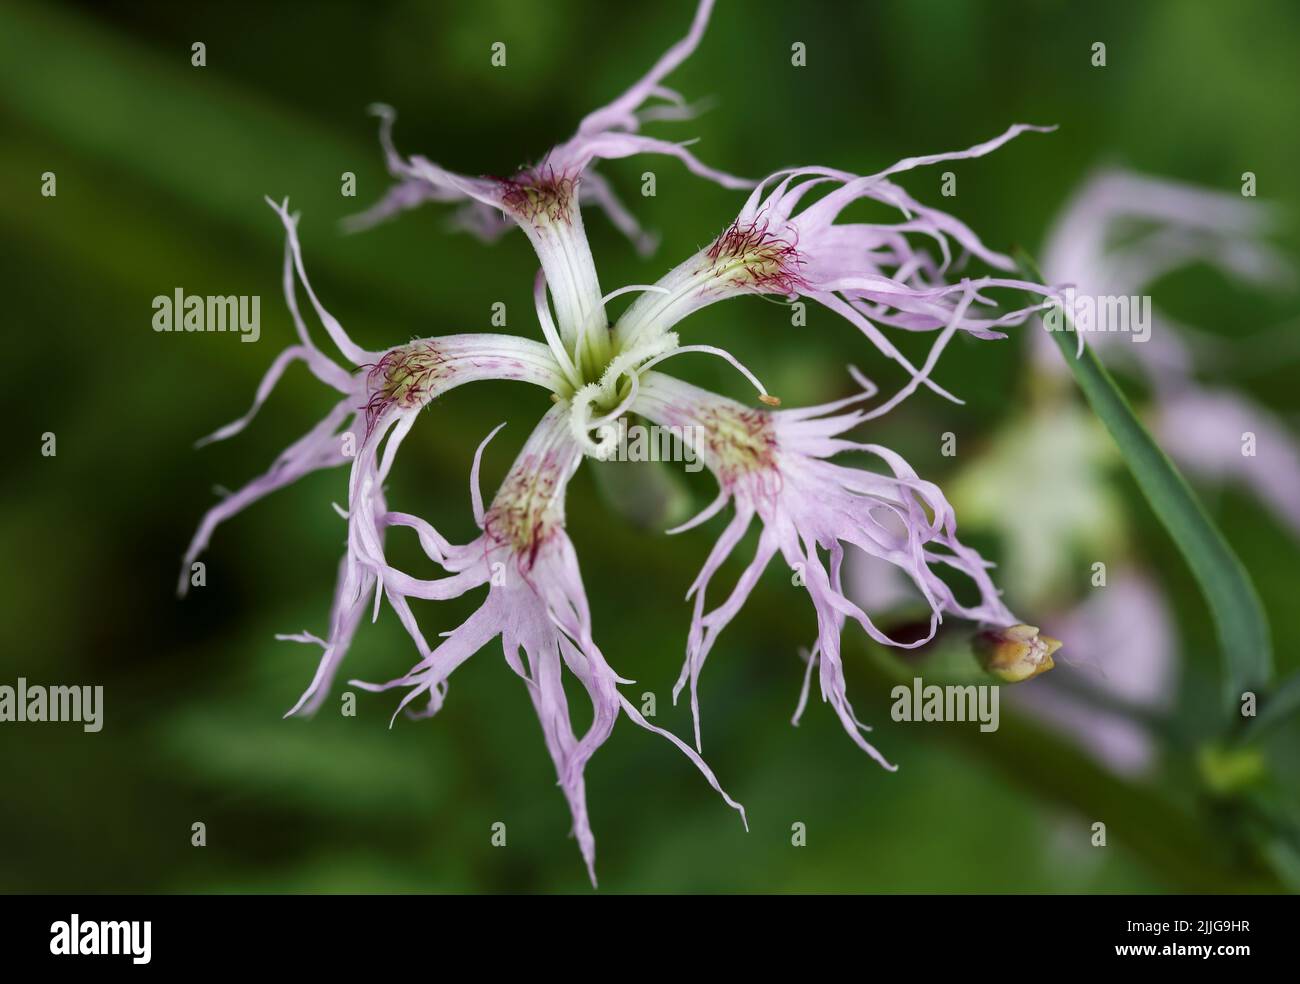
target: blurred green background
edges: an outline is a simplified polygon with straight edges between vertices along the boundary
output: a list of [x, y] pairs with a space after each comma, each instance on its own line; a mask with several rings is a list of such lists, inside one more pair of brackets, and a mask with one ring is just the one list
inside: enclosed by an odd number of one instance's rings
[[[205, 587], [179, 603], [172, 594], [179, 558], [216, 485], [238, 487], [325, 413], [332, 397], [298, 367], [243, 436], [196, 452], [191, 442], [245, 411], [261, 373], [294, 333], [280, 296], [282, 228], [261, 197], [291, 197], [315, 289], [363, 347], [380, 349], [419, 336], [488, 329], [492, 303], [507, 304], [509, 332], [538, 336], [530, 297], [536, 258], [517, 232], [491, 247], [445, 230], [447, 211], [432, 205], [367, 233], [345, 237], [337, 224], [388, 187], [366, 104], [379, 99], [398, 108], [397, 145], [465, 173], [504, 173], [541, 155], [646, 69], [690, 22], [690, 0], [635, 7], [581, 0], [541, 3], [5, 3], [0, 10], [0, 248], [6, 313], [3, 399], [11, 446], [3, 467], [0, 682], [103, 684], [106, 726], [96, 735], [72, 725], [0, 725], [0, 891], [587, 891], [586, 879], [527, 692], [492, 644], [453, 676], [447, 707], [433, 721], [387, 723], [397, 696], [358, 694], [358, 716], [342, 717], [337, 690], [315, 720], [280, 720], [314, 672], [316, 649], [274, 642], [273, 633], [324, 629], [344, 530], [329, 503], [346, 501], [346, 472], [321, 472], [264, 501], [216, 532]], [[624, 720], [586, 772], [602, 891], [947, 891], [1096, 892], [1277, 889], [1286, 882], [1261, 860], [1259, 829], [1295, 811], [1296, 732], [1281, 731], [1267, 748], [1267, 775], [1245, 796], [1211, 794], [1196, 764], [1210, 735], [1218, 664], [1212, 628], [1188, 571], [1127, 478], [1117, 477], [1135, 559], [1158, 578], [1177, 615], [1181, 664], [1171, 712], [1157, 723], [1158, 768], [1141, 782], [1116, 778], [1057, 733], [1003, 705], [1002, 729], [892, 723], [889, 690], [900, 664], [847, 631], [849, 694], [897, 774], [873, 766], [815, 699], [797, 730], [788, 726], [814, 625], [810, 606], [777, 566], [714, 651], [702, 681], [706, 758], [751, 817], [748, 835], [682, 756]], [[705, 162], [750, 177], [799, 163], [870, 172], [908, 155], [963, 148], [1020, 121], [1061, 124], [1053, 136], [1026, 136], [986, 159], [957, 164], [958, 198], [939, 198], [939, 168], [906, 175], [908, 190], [969, 222], [994, 247], [1039, 246], [1052, 214], [1093, 165], [1110, 162], [1234, 191], [1246, 169], [1287, 216], [1279, 245], [1296, 257], [1300, 8], [1292, 3], [721, 2], [699, 52], [668, 83], [715, 106], [698, 120], [653, 129], [673, 140], [696, 136]], [[612, 517], [585, 468], [569, 490], [569, 525], [592, 601], [597, 638], [615, 668], [658, 696], [658, 723], [686, 736], [690, 716], [669, 702], [690, 615], [682, 598], [718, 526], [670, 540]], [[485, 487], [492, 489], [547, 401], [542, 391], [500, 383], [457, 389], [426, 410], [400, 456], [388, 498], [459, 540], [472, 534], [466, 479], [474, 445], [500, 420], [512, 421], [485, 459]], [[684, 339], [727, 345], [792, 406], [845, 395], [849, 361], [890, 390], [904, 378], [844, 322], [818, 309], [796, 330], [780, 306], [749, 297], [701, 312]], [[1007, 422], [1023, 389], [1024, 338], [992, 343], [957, 340], [936, 375], [966, 407], [921, 392], [871, 433], [941, 484]], [[724, 228], [743, 201], [662, 158], [601, 165], [662, 246], [647, 262], [596, 212], [586, 220], [604, 287], [650, 282]], [[1300, 549], [1249, 497], [1227, 490], [1209, 504], [1264, 596], [1281, 671], [1297, 667]], [[1156, 291], [1158, 307], [1243, 345], [1294, 315], [1294, 297], [1249, 296], [1193, 271]], [[189, 293], [261, 295], [262, 341], [153, 332], [150, 299], [180, 287]], [[389, 679], [413, 663], [411, 645], [388, 610], [360, 632], [340, 678]], [[1227, 378], [1294, 423], [1300, 411], [1295, 360], [1284, 352]], [[416, 610], [430, 634], [455, 626], [479, 596]], [[730, 375], [684, 358], [677, 367], [692, 380], [748, 399]], [[939, 455], [943, 431], [962, 435], [957, 459]], [[394, 537], [394, 562], [416, 564], [412, 544]], [[1109, 847], [1091, 847], [1089, 825], [1108, 823]], [[657, 197], [638, 196], [643, 170], [657, 172]], [[1107, 43], [1107, 67], [1089, 65], [1092, 42]], [[342, 172], [357, 174], [358, 197], [340, 196]], [[57, 198], [41, 197], [42, 172], [57, 173]], [[507, 68], [489, 65], [494, 41], [507, 43]], [[807, 67], [790, 66], [792, 42], [807, 44]], [[488, 842], [495, 821], [507, 823], [508, 847]], [[207, 824], [207, 847], [190, 846], [193, 822]], [[194, 41], [207, 44], [207, 67], [190, 66]], [[57, 457], [40, 456], [44, 431], [57, 434]], [[963, 530], [995, 558], [997, 537]], [[792, 823], [807, 825], [807, 847], [791, 846]]]

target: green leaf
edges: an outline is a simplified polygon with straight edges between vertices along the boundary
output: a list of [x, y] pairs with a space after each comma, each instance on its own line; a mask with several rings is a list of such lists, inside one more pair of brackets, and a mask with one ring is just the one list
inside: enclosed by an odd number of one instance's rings
[[1262, 701], [1262, 710], [1242, 730], [1240, 738], [1245, 741], [1253, 741], [1257, 740], [1300, 709], [1300, 672], [1292, 674], [1278, 686]]
[[[1090, 346], [1077, 356], [1075, 332], [1051, 332], [1091, 407], [1109, 431], [1142, 492], [1183, 555], [1197, 581], [1215, 623], [1223, 661], [1223, 690], [1226, 706], [1234, 707], [1244, 691], [1261, 689], [1269, 683], [1273, 673], [1270, 632], [1260, 600], [1243, 565], [1201, 505], [1181, 474], [1139, 421], [1127, 399]], [[1017, 250], [1017, 259], [1024, 277], [1044, 282], [1035, 262], [1024, 250]]]

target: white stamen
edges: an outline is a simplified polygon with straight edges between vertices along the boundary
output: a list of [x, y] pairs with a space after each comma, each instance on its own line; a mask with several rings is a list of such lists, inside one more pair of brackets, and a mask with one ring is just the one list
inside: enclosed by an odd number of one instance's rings
[[581, 386], [581, 378], [567, 352], [563, 346], [551, 315], [547, 295], [547, 285], [544, 270], [539, 269], [535, 279], [534, 292], [535, 305], [539, 322], [548, 345], [567, 381], [575, 388]]
[[726, 360], [743, 375], [753, 385], [760, 395], [760, 399], [767, 398], [771, 400], [771, 396], [758, 378], [734, 356], [725, 350], [716, 347], [705, 345], [691, 345], [679, 347], [656, 357], [639, 367], [638, 371], [643, 372], [655, 365], [673, 356], [684, 353], [697, 352], [714, 355]]

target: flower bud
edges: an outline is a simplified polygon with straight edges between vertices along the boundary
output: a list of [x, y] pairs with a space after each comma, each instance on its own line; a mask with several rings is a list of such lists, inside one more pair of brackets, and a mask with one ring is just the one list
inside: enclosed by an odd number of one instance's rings
[[1037, 627], [1024, 624], [1018, 624], [1007, 627], [980, 632], [973, 640], [973, 648], [981, 666], [989, 673], [1008, 683], [1015, 683], [1030, 679], [1055, 667], [1052, 655], [1063, 645], [1059, 640], [1040, 634]]

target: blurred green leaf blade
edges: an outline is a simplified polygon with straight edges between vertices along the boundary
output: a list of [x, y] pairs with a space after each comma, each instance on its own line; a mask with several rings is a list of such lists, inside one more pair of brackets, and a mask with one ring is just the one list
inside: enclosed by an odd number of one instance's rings
[[[1115, 381], [1090, 346], [1077, 353], [1074, 332], [1051, 332], [1089, 405], [1109, 431], [1142, 492], [1189, 565], [1215, 622], [1223, 663], [1225, 704], [1232, 708], [1244, 692], [1268, 686], [1273, 674], [1271, 634], [1258, 594], [1244, 566], [1171, 460], [1148, 433]], [[1015, 253], [1023, 276], [1041, 283], [1045, 281], [1034, 260], [1023, 249]]]

